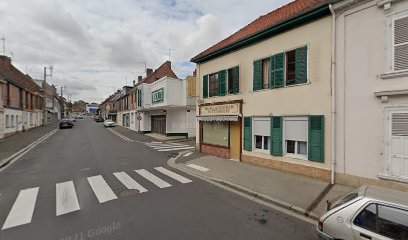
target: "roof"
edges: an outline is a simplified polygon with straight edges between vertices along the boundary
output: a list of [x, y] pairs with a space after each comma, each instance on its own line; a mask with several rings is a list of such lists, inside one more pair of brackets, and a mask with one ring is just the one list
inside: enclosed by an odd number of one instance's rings
[[366, 197], [392, 203], [408, 206], [408, 192], [405, 192], [391, 189], [374, 186], [368, 185], [370, 186], [361, 186], [360, 190], [364, 195]]
[[296, 0], [260, 17], [238, 31], [204, 51], [200, 53], [191, 59], [192, 62], [203, 62], [202, 59], [219, 51], [232, 46], [240, 42], [255, 36], [265, 31], [281, 24], [325, 5], [327, 5], [327, 0]]
[[159, 79], [166, 76], [176, 78], [178, 78], [171, 68], [171, 62], [169, 61], [167, 61], [160, 66], [154, 71], [143, 79], [142, 82], [142, 83], [146, 83], [150, 84]]
[[21, 88], [25, 89], [26, 91], [39, 93], [40, 91], [40, 87], [34, 82], [30, 76], [25, 74], [11, 64], [11, 60], [9, 57], [1, 56], [0, 57], [0, 77], [4, 80], [8, 81]]

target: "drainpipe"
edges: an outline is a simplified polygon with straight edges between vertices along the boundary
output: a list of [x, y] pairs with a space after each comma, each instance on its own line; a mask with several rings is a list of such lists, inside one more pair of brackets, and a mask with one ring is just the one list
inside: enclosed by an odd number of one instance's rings
[[331, 108], [331, 160], [332, 164], [331, 171], [331, 184], [335, 184], [335, 177], [336, 157], [335, 153], [336, 146], [335, 142], [336, 138], [336, 87], [335, 89], [336, 83], [335, 78], [336, 70], [335, 72], [336, 62], [336, 53], [335, 49], [336, 45], [336, 18], [332, 3], [329, 7], [332, 17], [332, 31], [331, 54]]

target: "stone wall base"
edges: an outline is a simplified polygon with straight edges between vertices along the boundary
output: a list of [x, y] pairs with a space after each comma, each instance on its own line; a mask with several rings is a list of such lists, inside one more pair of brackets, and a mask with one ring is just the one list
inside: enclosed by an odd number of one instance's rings
[[201, 152], [204, 153], [211, 155], [212, 155], [228, 159], [230, 158], [230, 150], [229, 148], [225, 148], [211, 145], [202, 144], [201, 147]]
[[330, 182], [331, 178], [331, 170], [323, 169], [315, 167], [308, 166], [292, 163], [275, 160], [262, 158], [248, 155], [242, 155], [241, 161], [247, 163], [256, 165], [268, 168], [279, 170], [286, 172], [305, 176], [327, 182]]
[[335, 180], [336, 184], [347, 185], [347, 186], [356, 187], [356, 188], [361, 186], [362, 185], [373, 185], [388, 188], [394, 189], [402, 191], [408, 191], [408, 184], [406, 183], [396, 182], [391, 180], [375, 179], [360, 177], [353, 175], [346, 174], [342, 173], [338, 173], [336, 172], [335, 176]]

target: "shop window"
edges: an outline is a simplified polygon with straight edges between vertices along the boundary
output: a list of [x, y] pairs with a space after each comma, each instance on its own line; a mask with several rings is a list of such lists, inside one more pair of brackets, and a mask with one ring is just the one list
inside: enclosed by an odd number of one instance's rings
[[202, 141], [203, 143], [228, 147], [229, 145], [229, 122], [213, 121], [211, 122], [203, 122], [203, 128]]
[[209, 75], [209, 97], [217, 96], [218, 94], [218, 73], [214, 73]]
[[9, 128], [10, 126], [10, 116], [8, 115], [6, 115], [6, 121], [5, 119], [6, 123], [6, 128]]
[[286, 154], [288, 154], [305, 158], [307, 157], [308, 131], [308, 121], [307, 117], [286, 117], [285, 120], [284, 133]]
[[263, 150], [268, 150], [269, 153], [270, 145], [270, 118], [268, 117], [254, 117], [253, 124], [253, 135], [254, 149]]

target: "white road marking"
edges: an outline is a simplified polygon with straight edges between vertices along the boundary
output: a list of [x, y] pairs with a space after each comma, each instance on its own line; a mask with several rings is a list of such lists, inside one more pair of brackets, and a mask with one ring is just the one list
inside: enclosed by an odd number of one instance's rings
[[96, 176], [88, 177], [88, 181], [98, 200], [101, 203], [112, 200], [117, 199], [117, 197], [115, 194], [100, 174]]
[[161, 167], [155, 167], [156, 170], [182, 183], [184, 183], [183, 184], [192, 182], [192, 180], [186, 178], [165, 168]]
[[181, 144], [151, 144], [147, 146], [154, 147], [170, 147], [185, 146], [189, 146], [191, 145]]
[[168, 183], [161, 179], [157, 177], [151, 173], [143, 169], [139, 169], [141, 170], [135, 170], [138, 174], [145, 178], [160, 188], [164, 188], [169, 187], [172, 185]]
[[37, 188], [32, 188], [21, 190], [18, 195], [16, 200], [13, 205], [2, 228], [2, 230], [21, 225], [26, 224], [31, 222], [33, 213], [37, 198], [39, 187], [35, 187]]
[[193, 149], [196, 147], [192, 147], [193, 146], [189, 147], [185, 147], [177, 148], [165, 149], [161, 149], [157, 151], [161, 152], [170, 151], [180, 150]]
[[124, 172], [115, 172], [117, 173], [113, 173], [117, 179], [129, 189], [135, 189], [139, 190], [140, 194], [141, 193], [149, 191], [146, 189], [138, 183], [127, 174]]
[[90, 168], [84, 168], [82, 169], [81, 170], [81, 171], [90, 170]]
[[153, 143], [161, 143], [163, 142], [152, 141], [154, 142], [150, 142]]
[[68, 182], [58, 183], [56, 185], [56, 216], [60, 216], [61, 215], [79, 210], [80, 208], [77, 196], [73, 182], [74, 181], [66, 181]]
[[108, 130], [114, 134], [118, 136], [124, 140], [128, 142], [134, 142], [132, 139], [128, 138], [125, 136], [121, 134], [110, 128]]
[[172, 148], [185, 147], [191, 147], [191, 145], [182, 145], [178, 146], [179, 145], [175, 146], [155, 146], [151, 148], [158, 149]]
[[198, 165], [192, 164], [188, 164], [187, 166], [195, 169], [201, 171], [205, 172], [211, 170], [209, 169]]
[[189, 152], [185, 154], [184, 157], [187, 157], [193, 154], [193, 152]]

